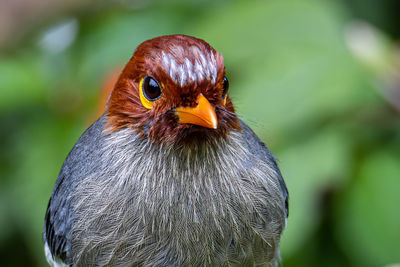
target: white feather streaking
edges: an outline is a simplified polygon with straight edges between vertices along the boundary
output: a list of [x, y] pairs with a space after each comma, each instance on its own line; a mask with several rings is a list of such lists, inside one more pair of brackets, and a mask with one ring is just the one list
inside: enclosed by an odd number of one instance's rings
[[[162, 66], [164, 70], [170, 77], [173, 81], [177, 83], [181, 86], [187, 85], [188, 83], [199, 82], [205, 79], [210, 81], [213, 84], [215, 84], [217, 76], [217, 62], [214, 55], [212, 51], [206, 54], [204, 54], [198, 47], [194, 46], [190, 50], [195, 59], [193, 62], [189, 58], [185, 57], [182, 64], [177, 63], [179, 61], [176, 57], [176, 53], [166, 53], [163, 51], [161, 56]], [[183, 52], [184, 51], [182, 47], [175, 47], [173, 51], [179, 51]]]
[[44, 248], [46, 259], [50, 266], [53, 267], [69, 267], [69, 265], [67, 265], [60, 260], [55, 258], [51, 253], [50, 249], [47, 243], [47, 241], [44, 246]]

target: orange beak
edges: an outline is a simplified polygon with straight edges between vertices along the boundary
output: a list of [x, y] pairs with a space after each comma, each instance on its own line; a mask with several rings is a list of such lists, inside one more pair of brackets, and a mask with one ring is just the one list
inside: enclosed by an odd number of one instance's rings
[[175, 109], [179, 118], [178, 122], [182, 124], [187, 123], [202, 126], [208, 128], [216, 129], [218, 124], [216, 114], [214, 109], [207, 99], [201, 94], [200, 94], [198, 98], [198, 105], [195, 107], [179, 107]]

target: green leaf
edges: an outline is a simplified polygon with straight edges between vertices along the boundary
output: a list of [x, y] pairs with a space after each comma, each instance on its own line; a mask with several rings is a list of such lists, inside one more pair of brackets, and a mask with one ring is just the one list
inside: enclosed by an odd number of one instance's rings
[[361, 266], [380, 266], [400, 261], [400, 159], [400, 148], [398, 145], [391, 148], [383, 148], [376, 152], [367, 156], [361, 167], [360, 173], [339, 204], [338, 213], [336, 217], [337, 221], [337, 234], [342, 245], [349, 257], [357, 264]]
[[287, 228], [284, 232], [282, 240], [282, 249], [283, 257], [291, 255], [302, 246], [314, 231], [319, 222], [318, 199], [321, 188], [336, 187], [344, 183], [348, 176], [349, 168], [349, 149], [346, 136], [339, 131], [331, 128], [327, 128], [316, 134], [310, 137], [308, 141], [294, 145], [280, 152], [278, 155], [281, 170], [288, 187], [290, 197], [289, 199], [290, 215], [288, 219]]

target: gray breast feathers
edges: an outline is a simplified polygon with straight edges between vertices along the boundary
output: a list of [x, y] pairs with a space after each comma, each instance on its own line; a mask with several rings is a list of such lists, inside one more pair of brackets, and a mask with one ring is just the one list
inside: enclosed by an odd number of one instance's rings
[[141, 139], [130, 129], [125, 129], [102, 136], [103, 141], [97, 149], [97, 159], [90, 172], [86, 172], [68, 186], [67, 198], [69, 202], [70, 226], [67, 261], [77, 266], [207, 266], [239, 265], [254, 263], [273, 267], [277, 260], [280, 235], [284, 227], [285, 215], [285, 196], [279, 171], [272, 156], [246, 125], [243, 132], [231, 132], [226, 140], [210, 141], [188, 148], [177, 148], [172, 145], [153, 144]]

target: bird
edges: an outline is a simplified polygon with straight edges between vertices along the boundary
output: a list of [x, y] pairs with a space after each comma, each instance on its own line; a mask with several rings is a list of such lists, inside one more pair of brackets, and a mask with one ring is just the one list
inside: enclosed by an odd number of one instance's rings
[[138, 46], [122, 71], [109, 97], [105, 111], [81, 136], [66, 158], [59, 173], [45, 213], [43, 237], [46, 259], [51, 266], [277, 266], [281, 264], [279, 244], [282, 233], [286, 226], [288, 211], [288, 191], [275, 157], [266, 146], [236, 113], [228, 92], [229, 86], [223, 56], [202, 39], [185, 35], [166, 35], [145, 41]]

